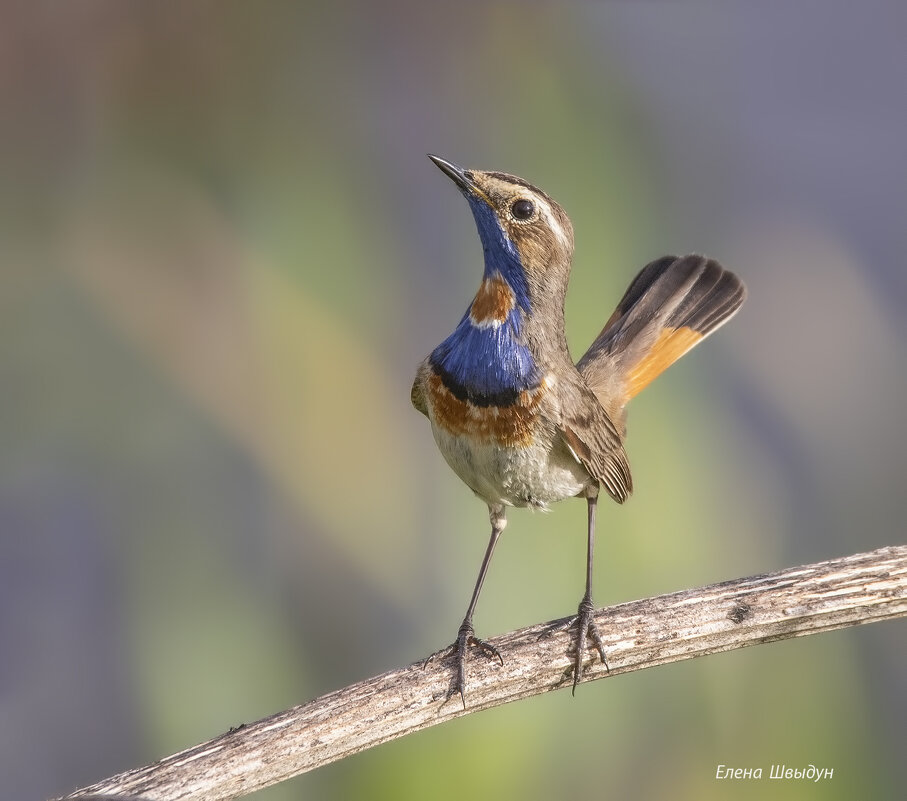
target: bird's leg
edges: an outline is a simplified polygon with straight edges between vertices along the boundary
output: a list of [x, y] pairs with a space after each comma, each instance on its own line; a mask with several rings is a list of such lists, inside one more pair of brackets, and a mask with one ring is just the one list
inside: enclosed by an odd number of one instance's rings
[[556, 624], [541, 634], [539, 639], [546, 638], [558, 631], [562, 631], [577, 627], [577, 638], [573, 669], [573, 695], [582, 674], [582, 660], [587, 647], [587, 640], [591, 640], [598, 653], [605, 668], [609, 670], [605, 656], [604, 645], [594, 619], [594, 608], [591, 591], [593, 567], [595, 517], [597, 497], [587, 498], [588, 509], [587, 571], [585, 593], [579, 605], [577, 615], [562, 624]]
[[582, 674], [582, 661], [587, 645], [587, 639], [591, 639], [607, 671], [608, 668], [603, 642], [593, 617], [594, 607], [592, 600], [592, 588], [595, 518], [597, 497], [587, 498], [588, 508], [587, 570], [585, 593], [578, 607], [578, 614], [571, 624], [575, 623], [578, 629], [574, 668], [573, 695]]
[[465, 710], [466, 665], [469, 646], [477, 647], [487, 658], [497, 658], [502, 666], [503, 660], [497, 648], [487, 642], [476, 637], [473, 628], [472, 619], [494, 549], [500, 535], [506, 525], [506, 520], [503, 507], [489, 507], [492, 530], [467, 612], [459, 629], [456, 641], [452, 644], [450, 652], [457, 656], [457, 673], [455, 681], [448, 693], [447, 699], [458, 693]]

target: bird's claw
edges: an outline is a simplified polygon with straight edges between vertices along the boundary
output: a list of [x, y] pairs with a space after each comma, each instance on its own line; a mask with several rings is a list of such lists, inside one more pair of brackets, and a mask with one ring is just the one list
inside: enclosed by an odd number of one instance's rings
[[[577, 615], [560, 624], [554, 626], [539, 635], [539, 639], [546, 638], [557, 632], [577, 628], [576, 644], [572, 669], [573, 677], [572, 694], [576, 695], [575, 690], [583, 673], [582, 661], [590, 639], [607, 672], [611, 672], [605, 656], [605, 650], [603, 641], [597, 626], [594, 621], [594, 607], [590, 596], [585, 596], [580, 602]], [[569, 676], [567, 672], [565, 679]]]
[[466, 707], [465, 700], [466, 678], [466, 664], [470, 646], [477, 648], [487, 659], [496, 658], [503, 667], [503, 659], [498, 649], [490, 643], [476, 637], [471, 623], [464, 621], [459, 630], [456, 640], [447, 651], [447, 655], [456, 655], [457, 661], [457, 669], [455, 678], [447, 694], [445, 702], [454, 696], [459, 694], [464, 711]]
[[578, 628], [574, 666], [574, 676], [572, 694], [575, 695], [575, 691], [583, 672], [582, 662], [587, 646], [587, 642], [590, 638], [606, 670], [610, 671], [605, 655], [604, 645], [597, 626], [594, 620], [594, 607], [590, 596], [584, 596], [579, 605], [577, 616], [570, 622], [571, 628], [574, 624]]

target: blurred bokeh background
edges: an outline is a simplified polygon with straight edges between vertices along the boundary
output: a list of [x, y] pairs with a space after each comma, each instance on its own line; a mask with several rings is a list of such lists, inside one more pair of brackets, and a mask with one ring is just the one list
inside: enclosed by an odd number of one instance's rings
[[[54, 2], [4, 3], [0, 36], [0, 799], [43, 799], [154, 759], [356, 680], [414, 661], [450, 642], [462, 616], [487, 538], [486, 511], [442, 463], [426, 422], [408, 403], [416, 363], [453, 328], [478, 284], [482, 259], [468, 207], [424, 153], [521, 175], [549, 191], [573, 217], [578, 244], [567, 314], [572, 353], [582, 353], [639, 267], [665, 252], [706, 251], [743, 275], [751, 294], [740, 316], [633, 402], [629, 447], [638, 492], [625, 507], [601, 507], [595, 600], [611, 603], [904, 542], [907, 459], [905, 328], [907, 299], [907, 7], [892, 2], [680, 3], [426, 3]], [[903, 798], [907, 627], [896, 621], [696, 660], [548, 695], [453, 722], [290, 781], [256, 798], [662, 798]], [[582, 591], [585, 508], [575, 501], [544, 515], [512, 511], [475, 620], [484, 636], [572, 613]], [[770, 765], [833, 767], [834, 778], [817, 785], [767, 779]], [[718, 764], [765, 769], [762, 782], [715, 781]]]

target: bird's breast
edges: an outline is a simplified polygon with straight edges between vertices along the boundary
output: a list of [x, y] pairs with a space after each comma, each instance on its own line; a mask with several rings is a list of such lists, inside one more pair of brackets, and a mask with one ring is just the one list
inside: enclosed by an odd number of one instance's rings
[[452, 436], [467, 436], [483, 443], [505, 447], [526, 447], [533, 443], [537, 427], [541, 425], [540, 408], [550, 389], [551, 382], [545, 377], [535, 389], [513, 390], [499, 393], [493, 402], [486, 402], [487, 396], [476, 395], [472, 397], [448, 385], [443, 374], [431, 367], [427, 380], [426, 396], [433, 424]]
[[419, 370], [413, 402], [430, 417], [436, 444], [453, 471], [480, 497], [492, 505], [544, 507], [553, 502], [579, 493], [589, 481], [589, 475], [567, 448], [557, 429], [560, 408], [556, 374], [545, 370], [526, 340], [524, 313], [505, 282], [494, 277], [486, 278], [472, 305], [452, 334], [433, 351]]
[[589, 474], [567, 449], [552, 422], [552, 414], [556, 405], [554, 376], [544, 376], [535, 389], [519, 391], [510, 402], [482, 405], [458, 396], [446, 386], [442, 376], [428, 364], [423, 384], [423, 391], [436, 442], [443, 456], [453, 470], [475, 493], [489, 504], [545, 508], [551, 503], [577, 495], [589, 481]]

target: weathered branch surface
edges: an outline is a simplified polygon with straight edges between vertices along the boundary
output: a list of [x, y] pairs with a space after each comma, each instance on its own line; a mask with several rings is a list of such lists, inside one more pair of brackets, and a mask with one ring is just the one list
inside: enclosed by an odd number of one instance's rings
[[[458, 697], [445, 702], [451, 679], [450, 660], [437, 656], [423, 669], [421, 662], [372, 678], [227, 733], [144, 768], [129, 771], [73, 793], [66, 798], [145, 799], [151, 800], [202, 799], [208, 801], [235, 798], [404, 735], [456, 717], [569, 685], [571, 632], [560, 631], [538, 638], [553, 626], [545, 623], [507, 634], [492, 641], [504, 655], [505, 665], [478, 657], [469, 662], [467, 709], [463, 710]], [[843, 558], [598, 609], [595, 617], [604, 638], [611, 673], [590, 657], [586, 681], [727, 650], [907, 615], [907, 546], [894, 546]]]

